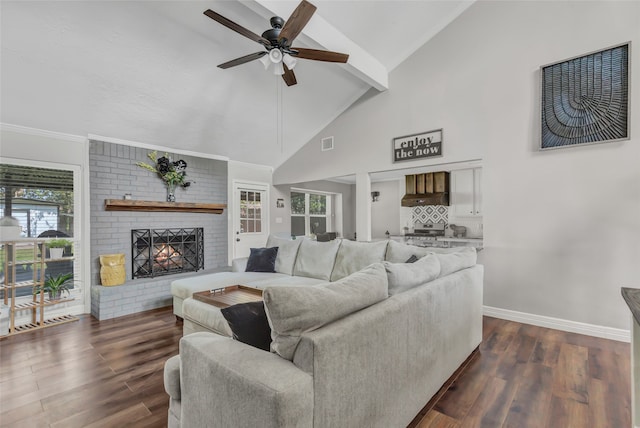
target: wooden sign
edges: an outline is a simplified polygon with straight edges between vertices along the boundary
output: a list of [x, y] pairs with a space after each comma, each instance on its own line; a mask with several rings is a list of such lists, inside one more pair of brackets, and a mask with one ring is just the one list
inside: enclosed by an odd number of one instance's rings
[[442, 156], [442, 150], [443, 130], [439, 129], [423, 133], [394, 138], [393, 141], [393, 163], [397, 162], [425, 158], [437, 157]]

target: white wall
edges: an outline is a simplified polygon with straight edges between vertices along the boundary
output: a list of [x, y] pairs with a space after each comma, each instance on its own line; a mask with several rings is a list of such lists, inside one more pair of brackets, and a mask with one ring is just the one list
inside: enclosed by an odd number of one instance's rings
[[[73, 169], [77, 171], [78, 177], [74, 177], [74, 183], [80, 183], [79, 188], [74, 187], [74, 193], [75, 215], [79, 217], [79, 221], [75, 220], [74, 230], [75, 250], [78, 259], [77, 266], [80, 279], [84, 287], [82, 301], [63, 309], [69, 314], [90, 313], [90, 285], [89, 250], [90, 246], [89, 219], [89, 190], [88, 141], [85, 137], [46, 131], [6, 124], [0, 124], [0, 160], [4, 162], [49, 168]], [[48, 312], [48, 316], [57, 316], [55, 309]]]
[[[286, 236], [290, 235], [291, 230], [290, 217], [290, 195], [292, 187], [311, 190], [333, 193], [342, 195], [342, 212], [335, 215], [341, 215], [342, 227], [342, 236], [348, 238], [353, 238], [355, 230], [355, 185], [324, 180], [320, 181], [304, 182], [284, 185], [274, 186], [273, 207], [277, 198], [284, 198], [285, 204], [284, 208], [274, 208], [271, 224], [271, 232], [277, 234]], [[334, 226], [340, 219], [334, 218]], [[277, 223], [278, 218], [282, 219], [282, 223]]]
[[[400, 235], [400, 207], [401, 199], [404, 194], [400, 194], [399, 180], [376, 182], [371, 182], [371, 192], [376, 191], [380, 192], [379, 201], [371, 203], [371, 219], [372, 239], [380, 239], [385, 238], [385, 232], [389, 231], [391, 235]], [[404, 180], [402, 180], [403, 187], [404, 189]]]
[[2, 157], [63, 164], [85, 166], [86, 158], [88, 151], [88, 140], [84, 137], [37, 130], [17, 126], [2, 124], [0, 131], [0, 153]]
[[[620, 295], [620, 286], [638, 287], [640, 273], [640, 115], [636, 113], [640, 100], [640, 2], [505, 2], [479, 1], [390, 74], [390, 91], [375, 96], [370, 93], [330, 125], [274, 173], [274, 183], [293, 182], [411, 166], [477, 159], [483, 159], [484, 263], [486, 267], [484, 301], [488, 306], [618, 329], [629, 329], [629, 313]], [[631, 137], [628, 141], [539, 152], [539, 66], [632, 40], [631, 60]], [[390, 146], [392, 137], [443, 127], [444, 131], [443, 157], [431, 162], [412, 162], [402, 165], [392, 164]], [[320, 153], [317, 139], [334, 134], [336, 149]]]

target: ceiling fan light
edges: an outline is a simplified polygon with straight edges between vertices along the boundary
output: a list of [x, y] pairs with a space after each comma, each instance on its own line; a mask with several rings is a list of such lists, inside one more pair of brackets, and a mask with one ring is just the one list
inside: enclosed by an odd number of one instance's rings
[[272, 49], [269, 53], [269, 58], [273, 64], [282, 63], [282, 52], [278, 49]]
[[291, 70], [295, 67], [297, 63], [297, 59], [296, 59], [289, 54], [285, 54], [283, 57], [283, 61], [286, 66]]
[[263, 55], [259, 60], [263, 65], [266, 71], [269, 67], [271, 63], [271, 61], [269, 55]]
[[283, 63], [281, 62], [279, 62], [274, 64], [274, 71], [273, 71], [275, 75], [283, 75], [284, 73]]

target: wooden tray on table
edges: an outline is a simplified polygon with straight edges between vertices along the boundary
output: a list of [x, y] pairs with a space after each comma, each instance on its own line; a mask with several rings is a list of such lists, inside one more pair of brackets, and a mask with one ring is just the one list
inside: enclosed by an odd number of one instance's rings
[[258, 301], [262, 301], [262, 290], [242, 285], [234, 285], [227, 287], [199, 292], [193, 294], [193, 299], [221, 308], [225, 308], [237, 304]]

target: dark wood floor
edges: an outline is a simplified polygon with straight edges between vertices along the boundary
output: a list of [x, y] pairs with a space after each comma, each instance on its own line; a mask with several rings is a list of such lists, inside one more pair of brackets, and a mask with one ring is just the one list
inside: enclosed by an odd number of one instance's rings
[[[100, 322], [87, 316], [76, 322], [0, 340], [0, 427], [165, 427], [168, 398], [163, 388], [163, 364], [168, 357], [176, 354], [182, 326], [176, 325], [170, 307], [126, 317]], [[422, 427], [625, 427], [630, 426], [630, 352], [628, 344], [484, 317], [484, 340], [479, 352], [444, 395], [416, 426]]]

